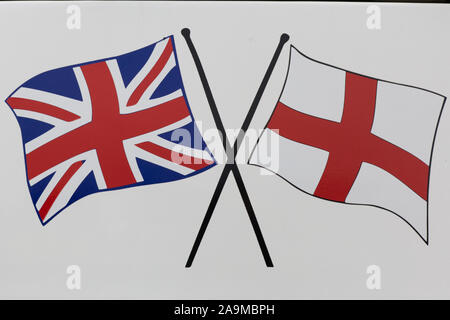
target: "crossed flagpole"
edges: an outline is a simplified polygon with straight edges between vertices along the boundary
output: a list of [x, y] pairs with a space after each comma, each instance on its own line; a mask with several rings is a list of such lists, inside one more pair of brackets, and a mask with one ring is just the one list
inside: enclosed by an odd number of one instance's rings
[[230, 173], [232, 172], [236, 181], [238, 188], [245, 206], [259, 245], [267, 267], [273, 267], [273, 263], [266, 245], [249, 197], [237, 165], [235, 159], [240, 146], [247, 130], [255, 113], [260, 100], [284, 45], [289, 39], [288, 34], [282, 34], [278, 45], [271, 61], [245, 119], [232, 148], [226, 134], [225, 129], [216, 105], [209, 85], [198, 55], [190, 37], [190, 29], [184, 28], [181, 32], [186, 41], [196, 66], [216, 125], [221, 134], [222, 143], [229, 157], [228, 151], [232, 151], [233, 163], [227, 163], [220, 177], [192, 248], [186, 264], [186, 268], [191, 267], [206, 230], [224, 186]]

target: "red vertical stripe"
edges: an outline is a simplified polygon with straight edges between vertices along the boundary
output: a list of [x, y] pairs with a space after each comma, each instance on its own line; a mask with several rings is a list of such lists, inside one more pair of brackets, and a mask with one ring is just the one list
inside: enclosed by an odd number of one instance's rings
[[108, 188], [113, 188], [136, 183], [123, 147], [123, 132], [127, 130], [121, 120], [119, 104], [114, 82], [111, 74], [105, 61], [100, 63], [90, 64], [80, 67], [85, 77], [90, 94], [92, 106], [92, 121], [90, 125], [92, 132], [91, 137], [86, 137], [89, 139], [94, 139], [101, 142], [96, 145], [96, 150], [105, 181]]
[[332, 146], [325, 170], [313, 195], [332, 200], [344, 202], [358, 174], [363, 158], [361, 152], [365, 149], [365, 145], [370, 143], [370, 133], [373, 121], [375, 109], [377, 84], [377, 80], [346, 72], [345, 96], [343, 113], [338, 134], [328, 137]]

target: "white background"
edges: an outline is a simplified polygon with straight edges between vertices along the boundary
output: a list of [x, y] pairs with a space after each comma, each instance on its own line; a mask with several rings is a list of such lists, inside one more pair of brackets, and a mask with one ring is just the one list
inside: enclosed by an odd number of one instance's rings
[[[96, 298], [207, 299], [224, 298], [247, 299], [350, 298], [450, 298], [450, 219], [449, 206], [450, 113], [444, 108], [436, 141], [431, 172], [430, 197], [430, 245], [426, 246], [413, 230], [399, 218], [381, 209], [332, 203], [303, 194], [276, 176], [261, 175], [258, 167], [240, 165], [241, 171], [275, 265], [272, 269], [266, 268], [233, 177], [228, 180], [192, 269], [185, 269], [184, 265], [222, 169], [221, 165], [193, 178], [175, 182], [110, 192], [89, 196], [72, 205], [43, 228], [35, 213], [26, 185], [20, 129], [10, 110], [3, 101], [0, 109], [1, 149], [0, 184], [0, 298]], [[187, 95], [196, 120], [203, 122], [203, 129], [214, 126], [192, 59], [179, 30], [188, 26], [204, 67], [225, 126], [229, 128], [240, 128], [282, 33], [289, 33], [292, 44], [312, 58], [366, 75], [433, 90], [446, 96], [450, 95], [450, 47], [448, 39], [450, 28], [450, 7], [445, 5], [401, 4], [381, 4], [381, 30], [369, 30], [366, 26], [368, 4], [292, 3], [157, 3], [129, 2], [99, 3], [81, 2], [81, 30], [68, 30], [66, 24], [68, 3], [0, 3], [0, 97], [2, 101], [24, 81], [46, 70], [121, 54], [146, 46], [170, 34], [174, 34]], [[254, 128], [263, 128], [278, 98], [286, 74], [288, 51], [285, 46], [252, 124]], [[372, 264], [380, 265], [382, 273], [382, 289], [371, 291], [366, 288], [366, 267]], [[74, 263], [82, 269], [82, 289], [77, 291], [68, 290], [66, 268]]]

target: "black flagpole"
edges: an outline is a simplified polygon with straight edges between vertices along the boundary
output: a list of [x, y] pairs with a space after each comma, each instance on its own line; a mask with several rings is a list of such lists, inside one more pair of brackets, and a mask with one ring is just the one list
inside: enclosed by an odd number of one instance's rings
[[192, 264], [219, 198], [230, 172], [233, 172], [236, 182], [260, 247], [267, 267], [274, 267], [266, 245], [247, 192], [237, 165], [235, 162], [235, 157], [253, 117], [255, 112], [278, 58], [284, 45], [290, 37], [286, 34], [282, 34], [276, 50], [254, 99], [233, 147], [232, 149], [226, 134], [226, 133], [204, 71], [197, 53], [190, 37], [190, 29], [184, 28], [181, 32], [185, 39], [190, 50], [199, 73], [200, 78], [217, 127], [221, 134], [223, 145], [228, 154], [228, 150], [233, 151], [233, 163], [226, 165], [219, 180], [196, 238], [187, 262], [185, 267], [189, 268]]

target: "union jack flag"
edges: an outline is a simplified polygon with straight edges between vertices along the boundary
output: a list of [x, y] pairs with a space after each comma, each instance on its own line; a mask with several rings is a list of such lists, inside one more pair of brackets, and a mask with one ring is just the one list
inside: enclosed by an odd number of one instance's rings
[[[47, 71], [32, 78], [19, 87], [6, 99], [6, 103], [11, 107], [19, 123], [23, 141], [29, 190], [38, 215], [43, 225], [47, 223], [70, 204], [90, 194], [107, 190], [173, 181], [191, 176], [211, 168], [216, 162], [199, 133], [188, 104], [178, 64], [173, 35], [144, 48], [119, 56]], [[186, 137], [197, 137], [197, 139], [186, 139]]]

